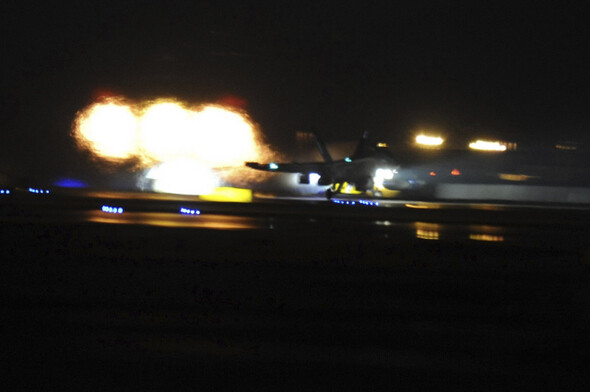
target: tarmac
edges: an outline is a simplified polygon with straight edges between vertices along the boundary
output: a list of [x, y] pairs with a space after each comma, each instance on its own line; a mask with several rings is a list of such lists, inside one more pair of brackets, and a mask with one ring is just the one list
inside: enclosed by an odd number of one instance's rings
[[[1, 291], [6, 331], [3, 344], [9, 389], [178, 390], [202, 388], [263, 389], [367, 389], [404, 387], [408, 389], [521, 390], [532, 388], [578, 390], [588, 387], [590, 304], [590, 228], [587, 209], [543, 205], [436, 203], [411, 200], [383, 202], [379, 205], [340, 204], [326, 201], [269, 200], [250, 203], [212, 203], [183, 198], [101, 192], [91, 195], [62, 195], [49, 199], [21, 197], [1, 202]], [[124, 208], [121, 214], [102, 210], [105, 205]], [[199, 214], [182, 214], [180, 208], [199, 210]]]

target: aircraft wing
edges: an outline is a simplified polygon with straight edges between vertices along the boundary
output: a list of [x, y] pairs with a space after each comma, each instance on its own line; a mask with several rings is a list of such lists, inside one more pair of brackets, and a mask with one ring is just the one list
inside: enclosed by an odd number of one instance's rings
[[322, 162], [298, 163], [268, 163], [246, 162], [246, 166], [254, 169], [259, 170], [274, 172], [295, 173], [307, 174], [312, 173], [316, 173], [320, 174], [326, 171], [327, 167], [327, 164]]

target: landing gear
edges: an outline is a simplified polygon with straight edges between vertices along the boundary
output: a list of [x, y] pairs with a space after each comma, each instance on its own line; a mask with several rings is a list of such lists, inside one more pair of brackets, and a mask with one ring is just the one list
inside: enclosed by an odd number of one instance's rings
[[340, 193], [341, 191], [341, 183], [336, 183], [326, 190], [326, 196], [328, 200], [331, 200], [334, 195]]

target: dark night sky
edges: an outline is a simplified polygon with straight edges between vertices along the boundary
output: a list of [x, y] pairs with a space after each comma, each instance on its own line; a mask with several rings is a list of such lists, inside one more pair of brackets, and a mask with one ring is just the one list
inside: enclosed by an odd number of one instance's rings
[[68, 135], [75, 112], [90, 103], [97, 90], [108, 89], [131, 98], [172, 96], [189, 101], [216, 101], [228, 93], [248, 100], [248, 112], [261, 126], [270, 142], [280, 147], [291, 141], [295, 130], [317, 130], [328, 140], [355, 139], [364, 128], [373, 131], [379, 138], [394, 141], [406, 140], [411, 131], [422, 125], [437, 128], [456, 138], [487, 134], [519, 141], [588, 138], [590, 121], [590, 56], [588, 14], [572, 4], [558, 3], [551, 5], [492, 2], [377, 2], [369, 6], [359, 2], [276, 2], [254, 7], [245, 2], [169, 2], [165, 4], [141, 4], [137, 2], [81, 2], [76, 5], [54, 5], [4, 1], [2, 6], [2, 55], [0, 171], [25, 172], [38, 169], [53, 172], [80, 166], [86, 157], [76, 151]]

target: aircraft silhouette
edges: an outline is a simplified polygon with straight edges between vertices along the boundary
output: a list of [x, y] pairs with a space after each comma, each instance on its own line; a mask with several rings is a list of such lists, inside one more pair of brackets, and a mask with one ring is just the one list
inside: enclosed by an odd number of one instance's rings
[[315, 135], [316, 143], [324, 162], [290, 163], [268, 163], [246, 162], [246, 166], [254, 169], [272, 172], [300, 173], [299, 184], [310, 184], [310, 175], [319, 174], [318, 185], [331, 186], [325, 191], [328, 199], [344, 190], [344, 185], [352, 185], [358, 192], [368, 192], [374, 197], [380, 197], [385, 183], [392, 181], [399, 166], [389, 151], [379, 145], [372, 145], [369, 141], [369, 134], [366, 130], [359, 141], [353, 154], [341, 160], [333, 160], [326, 147], [319, 137]]

